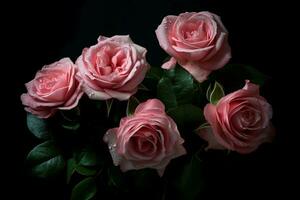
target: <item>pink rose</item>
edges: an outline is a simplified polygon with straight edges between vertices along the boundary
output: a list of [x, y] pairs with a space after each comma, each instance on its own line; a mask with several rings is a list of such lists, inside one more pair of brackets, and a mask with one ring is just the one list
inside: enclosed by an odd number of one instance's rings
[[228, 62], [231, 57], [231, 50], [227, 40], [228, 33], [221, 21], [219, 16], [209, 12], [201, 12], [197, 13], [193, 12], [188, 12], [175, 16], [171, 15], [164, 18], [161, 24], [157, 27], [156, 34], [160, 45], [172, 58], [161, 67], [168, 69], [173, 68], [177, 62], [192, 75], [198, 82], [203, 82], [212, 71], [221, 68]]
[[186, 153], [186, 149], [182, 145], [184, 141], [181, 137], [174, 121], [165, 113], [164, 106], [158, 99], [151, 99], [139, 105], [132, 116], [126, 117], [121, 120], [119, 127], [108, 130], [103, 140], [108, 144], [113, 161], [116, 166], [120, 165], [121, 170], [124, 171], [135, 169], [150, 168], [156, 169], [161, 177], [162, 176], [166, 167], [171, 159], [178, 157]]
[[81, 56], [77, 59], [76, 63], [80, 69], [77, 77], [79, 80], [83, 79], [83, 89], [90, 99], [102, 100], [106, 100], [111, 98], [115, 98], [119, 100], [126, 100], [130, 98], [130, 96], [137, 92], [138, 85], [142, 82], [149, 67], [145, 57], [146, 53], [146, 49], [132, 42], [129, 36], [116, 36], [109, 38], [100, 36], [96, 45], [84, 49]]
[[69, 58], [64, 58], [59, 61], [49, 65], [44, 66], [40, 71], [38, 71], [34, 79], [31, 81], [25, 84], [28, 92], [21, 95], [21, 99], [26, 111], [30, 112], [35, 115], [39, 116], [41, 118], [47, 118], [53, 115], [57, 109], [65, 110], [69, 110], [77, 106], [78, 102], [81, 97], [83, 93], [80, 88], [80, 83], [75, 79], [75, 75], [77, 70], [75, 65], [73, 63]]
[[199, 135], [204, 139], [208, 141], [209, 145], [208, 148], [215, 149], [227, 149], [239, 152], [240, 153], [249, 153], [257, 149], [260, 144], [270, 141], [273, 138], [274, 132], [273, 128], [270, 122], [272, 115], [272, 110], [271, 106], [264, 98], [259, 95], [259, 86], [246, 81], [244, 88], [227, 95], [220, 99], [217, 105], [207, 104], [204, 109], [204, 115], [206, 119], [211, 126], [211, 129], [200, 129]]

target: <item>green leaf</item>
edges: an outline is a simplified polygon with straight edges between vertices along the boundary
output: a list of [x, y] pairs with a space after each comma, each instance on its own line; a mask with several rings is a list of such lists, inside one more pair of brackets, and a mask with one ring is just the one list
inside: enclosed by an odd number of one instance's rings
[[60, 121], [61, 126], [65, 129], [67, 130], [76, 131], [80, 128], [80, 123], [79, 119], [80, 115], [80, 111], [79, 107], [75, 107], [74, 109], [70, 110], [60, 110], [59, 113], [61, 114], [62, 118]]
[[212, 92], [212, 86], [210, 83], [209, 86], [206, 91], [206, 97], [209, 102], [210, 100], [210, 96]]
[[177, 190], [179, 194], [179, 199], [192, 200], [200, 198], [201, 194], [204, 190], [204, 180], [203, 163], [198, 157], [194, 155], [189, 163], [186, 164], [178, 181], [177, 182]]
[[185, 104], [172, 109], [171, 109], [167, 112], [169, 116], [171, 116], [178, 126], [182, 126], [192, 128], [192, 129], [198, 126], [202, 123], [203, 123], [204, 119], [202, 110], [198, 107], [191, 104]]
[[50, 159], [54, 156], [59, 155], [59, 150], [55, 147], [54, 142], [49, 140], [50, 141], [47, 141], [38, 145], [32, 149], [29, 153], [27, 157], [27, 161], [28, 161], [33, 164], [34, 164], [49, 160]]
[[160, 80], [163, 74], [163, 69], [162, 69], [159, 67], [153, 67], [153, 65], [147, 73], [145, 78], [148, 78], [158, 80], [156, 81]]
[[96, 182], [94, 178], [89, 177], [84, 179], [77, 184], [75, 186], [72, 191], [71, 198], [71, 200], [89, 200], [93, 198], [96, 194], [97, 191]]
[[107, 113], [107, 117], [109, 117], [113, 102], [113, 99], [108, 99], [110, 100], [106, 100]]
[[132, 96], [131, 96], [127, 103], [127, 105], [126, 112], [127, 116], [132, 115], [134, 113], [135, 109], [140, 103], [138, 99], [136, 97]]
[[149, 91], [151, 90], [144, 85], [145, 84], [140, 84], [138, 87], [139, 90]]
[[108, 183], [108, 185], [118, 188], [120, 188], [120, 187], [122, 183], [122, 174], [119, 168], [115, 166], [111, 166], [113, 167], [107, 168], [107, 173], [109, 178]]
[[215, 105], [217, 104], [220, 99], [224, 96], [225, 96], [225, 95], [222, 85], [220, 85], [216, 80], [213, 88], [211, 91], [210, 96], [209, 94], [209, 99], [210, 103], [211, 103]]
[[76, 164], [74, 159], [72, 158], [70, 159], [68, 159], [67, 164], [66, 178], [67, 184], [70, 182], [72, 176], [75, 171], [75, 168]]
[[80, 108], [78, 106], [70, 110], [59, 110], [59, 112], [62, 116], [65, 121], [70, 121], [68, 122], [77, 121], [80, 115]]
[[42, 178], [46, 178], [55, 176], [62, 172], [64, 168], [65, 162], [62, 156], [60, 155], [47, 160], [47, 161], [33, 167], [32, 169], [32, 173], [36, 176]]
[[176, 98], [178, 105], [187, 104], [192, 102], [194, 95], [195, 88], [194, 87], [194, 80], [190, 73], [189, 73], [181, 67], [178, 66], [171, 70], [165, 70], [165, 76], [169, 78], [170, 78], [171, 82], [172, 89], [176, 97]]
[[173, 108], [177, 106], [177, 100], [174, 92], [172, 88], [172, 84], [171, 80], [167, 77], [162, 77], [158, 83], [157, 88], [157, 96], [165, 105], [167, 109]]
[[157, 94], [158, 98], [162, 100], [166, 106], [166, 110], [179, 106], [177, 105], [191, 104], [193, 101], [196, 93], [199, 88], [199, 86], [198, 85], [194, 83], [194, 80], [192, 76], [185, 70], [181, 67], [177, 67], [171, 70], [165, 70], [164, 76], [162, 77], [158, 83], [157, 88]]
[[58, 174], [64, 169], [65, 163], [65, 162], [63, 158], [59, 153], [59, 151], [52, 141], [47, 141], [37, 146], [31, 150], [27, 157], [28, 162], [33, 166], [32, 169], [32, 173], [38, 177], [44, 178], [54, 176]]
[[84, 176], [92, 176], [96, 174], [97, 174], [97, 169], [90, 167], [83, 166], [79, 164], [76, 164], [76, 162], [74, 158], [72, 158], [68, 160], [67, 165], [67, 183], [69, 183], [71, 178], [75, 171], [79, 174], [83, 175]]
[[31, 133], [35, 136], [40, 139], [44, 139], [45, 140], [50, 138], [50, 132], [49, 128], [45, 119], [38, 118], [38, 117], [30, 113], [27, 113], [27, 126]]
[[76, 157], [77, 163], [84, 166], [91, 167], [96, 166], [101, 164], [100, 156], [96, 153], [95, 149], [89, 148], [84, 148], [82, 151], [75, 155]]
[[[159, 67], [154, 67], [152, 66], [148, 71], [142, 83], [140, 84], [138, 93], [143, 92], [151, 93], [156, 94], [157, 84], [158, 82], [161, 78], [163, 74], [163, 69], [162, 69]], [[141, 99], [140, 97], [139, 99]], [[148, 89], [145, 89], [146, 88]]]
[[206, 122], [202, 124], [197, 128], [195, 130], [196, 134], [197, 133], [202, 129], [204, 129], [210, 127], [210, 124]]
[[90, 167], [83, 166], [78, 164], [78, 165], [75, 166], [75, 168], [76, 172], [77, 172], [82, 175], [85, 176], [93, 176], [97, 174], [98, 170], [94, 168]]
[[267, 77], [268, 76], [266, 76], [255, 68], [251, 66], [245, 65], [247, 66], [244, 66], [245, 71], [249, 74], [249, 80], [253, 83], [260, 85], [263, 85]]
[[78, 122], [70, 122], [68, 123], [62, 124], [62, 127], [65, 129], [75, 131], [79, 129], [80, 127], [80, 123]]

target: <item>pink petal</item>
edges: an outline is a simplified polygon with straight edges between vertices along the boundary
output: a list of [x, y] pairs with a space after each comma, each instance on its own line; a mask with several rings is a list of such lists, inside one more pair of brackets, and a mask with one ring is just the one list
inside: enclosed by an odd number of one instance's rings
[[177, 144], [177, 145], [173, 147], [173, 149], [172, 153], [168, 156], [156, 166], [152, 167], [152, 168], [156, 169], [160, 177], [162, 177], [167, 166], [169, 164], [171, 160], [186, 154], [187, 153], [185, 149], [182, 144]]
[[83, 83], [82, 87], [83, 91], [87, 94], [90, 99], [97, 100], [105, 100], [113, 98], [103, 90], [104, 91], [99, 91], [98, 89], [98, 91], [91, 89], [88, 85], [87, 87], [86, 83]]
[[143, 112], [147, 112], [153, 110], [157, 111], [161, 113], [164, 113], [165, 111], [165, 107], [164, 105], [160, 100], [156, 99], [150, 99], [145, 102], [138, 105], [135, 111], [135, 115], [136, 114]]
[[118, 154], [117, 150], [116, 141], [117, 140], [116, 133], [118, 130], [118, 128], [112, 128], [114, 129], [109, 129], [106, 133], [103, 138], [103, 141], [108, 144], [108, 145], [113, 162], [115, 166], [118, 166], [120, 163], [122, 159], [122, 156]]
[[29, 112], [35, 115], [40, 118], [48, 118], [52, 116], [56, 111], [57, 110], [47, 107], [42, 108], [44, 107], [42, 107], [38, 110], [33, 109], [29, 107], [25, 107], [24, 109], [28, 112]]
[[84, 93], [83, 92], [81, 88], [82, 84], [81, 82], [77, 87], [73, 94], [69, 99], [64, 105], [65, 106], [59, 107], [59, 109], [64, 110], [69, 110], [77, 106], [80, 99]]
[[[219, 49], [215, 54], [211, 53], [213, 56], [203, 59], [206, 61], [202, 61], [198, 64], [200, 64], [201, 68], [209, 70], [215, 70], [220, 68], [224, 66], [230, 60], [231, 56], [231, 49], [227, 41], [224, 41]], [[215, 48], [217, 48], [217, 43]]]
[[176, 64], [177, 64], [177, 60], [173, 57], [171, 57], [169, 61], [165, 62], [162, 66], [163, 69], [165, 69], [169, 70], [175, 68]]
[[121, 86], [116, 90], [123, 91], [135, 91], [138, 86], [144, 79], [146, 74], [150, 68], [150, 65], [143, 60], [140, 60], [142, 61], [137, 63], [139, 64], [135, 66], [132, 70], [128, 76], [128, 78], [126, 78], [122, 84], [124, 85], [122, 86]]
[[177, 52], [173, 49], [169, 40], [169, 37], [173, 37], [169, 35], [170, 31], [172, 31], [173, 25], [175, 22], [177, 18], [177, 16], [169, 15], [164, 18], [162, 22], [158, 27], [155, 32], [160, 45], [162, 49], [163, 49], [169, 54], [174, 57], [178, 57], [178, 56]]
[[211, 149], [221, 149], [219, 150], [227, 149], [217, 141], [215, 137], [211, 128], [212, 127], [204, 127], [206, 128], [201, 128], [197, 133], [201, 138], [208, 142], [208, 147], [207, 145], [206, 150]]
[[98, 42], [103, 41], [107, 39], [108, 39], [108, 37], [102, 36], [100, 35], [97, 40]]
[[264, 143], [272, 142], [274, 138], [275, 134], [275, 130], [272, 124], [270, 123], [268, 127], [263, 130], [262, 131], [255, 140], [250, 143], [249, 144], [248, 146], [240, 147], [236, 147], [234, 150], [242, 154], [247, 154], [252, 152], [259, 148], [260, 145]]
[[205, 56], [209, 54], [214, 47], [215, 46], [209, 46], [204, 48], [190, 49], [181, 48], [176, 46], [172, 46], [180, 55], [181, 53], [181, 58], [183, 58], [190, 61], [197, 61], [202, 59], [206, 57]]
[[127, 43], [132, 44], [133, 44], [133, 42], [130, 37], [129, 35], [116, 35], [110, 38], [108, 38], [108, 40], [117, 42], [123, 44], [129, 44]]
[[[231, 147], [224, 139], [224, 134], [222, 128], [221, 128], [217, 119], [217, 113], [216, 106], [215, 106], [211, 104], [207, 104], [204, 109], [204, 114], [205, 118], [210, 125], [212, 129], [212, 132], [214, 136], [216, 141], [221, 145], [228, 149], [231, 149]], [[212, 141], [213, 143], [211, 144], [214, 144], [214, 142]]]
[[128, 92], [119, 91], [115, 90], [104, 89], [104, 91], [108, 96], [109, 94], [110, 98], [114, 98], [119, 100], [122, 101], [127, 100], [133, 95], [137, 92], [137, 87], [135, 90]]
[[28, 94], [26, 93], [25, 93], [21, 95], [21, 100], [23, 105], [30, 107], [33, 109], [35, 109], [41, 107], [54, 107], [60, 105], [64, 103], [63, 101], [59, 102], [45, 102], [41, 101], [38, 99], [34, 98]]
[[249, 81], [250, 80], [245, 80], [245, 87], [244, 85], [243, 89], [248, 91], [252, 93], [254, 95], [259, 95], [259, 85], [254, 84]]
[[218, 31], [221, 31], [227, 33], [228, 33], [228, 30], [226, 28], [223, 24], [221, 19], [220, 16], [217, 15], [213, 13], [207, 12], [205, 13], [209, 13], [212, 17], [213, 15], [214, 20], [216, 21], [218, 25], [218, 29], [221, 29]]
[[201, 69], [201, 64], [196, 62], [183, 62], [179, 61], [179, 64], [191, 74], [197, 81], [201, 83], [202, 82], [206, 80], [208, 76], [211, 72], [210, 70], [206, 70], [202, 68]]

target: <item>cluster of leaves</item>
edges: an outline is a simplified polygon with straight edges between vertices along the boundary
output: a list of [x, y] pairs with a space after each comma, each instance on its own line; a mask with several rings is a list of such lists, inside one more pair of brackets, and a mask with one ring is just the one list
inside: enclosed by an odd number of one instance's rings
[[[93, 101], [86, 97], [82, 98], [78, 107], [69, 111], [60, 111], [52, 118], [45, 120], [28, 113], [27, 118], [27, 124], [29, 131], [43, 142], [32, 149], [27, 156], [27, 162], [32, 174], [40, 178], [49, 178], [64, 175], [66, 184], [70, 190], [70, 196], [72, 200], [82, 200], [95, 199], [100, 194], [109, 196], [113, 198], [138, 196], [142, 193], [147, 193], [149, 199], [196, 199], [203, 191], [205, 179], [203, 170], [204, 162], [200, 155], [205, 144], [194, 132], [195, 129], [207, 126], [201, 109], [209, 102], [215, 104], [225, 95], [221, 82], [225, 87], [227, 92], [231, 92], [242, 87], [246, 78], [255, 83], [262, 85], [266, 77], [250, 66], [229, 65], [212, 74], [208, 80], [200, 84], [186, 71], [180, 67], [167, 71], [153, 66], [147, 74], [137, 93], [127, 101], [120, 102], [116, 100], [100, 101]], [[182, 136], [185, 140], [185, 146], [189, 155], [172, 160], [161, 179], [154, 170], [146, 169], [122, 173], [119, 168], [113, 165], [107, 146], [102, 139], [107, 130], [118, 126], [121, 118], [132, 114], [138, 104], [150, 98], [159, 98], [165, 105], [167, 114], [174, 119]]]

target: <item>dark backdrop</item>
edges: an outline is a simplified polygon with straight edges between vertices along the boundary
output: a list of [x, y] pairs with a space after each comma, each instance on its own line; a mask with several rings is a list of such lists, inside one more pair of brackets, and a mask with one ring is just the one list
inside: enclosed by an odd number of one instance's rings
[[286, 108], [290, 93], [289, 86], [294, 84], [293, 80], [287, 78], [286, 70], [289, 66], [284, 55], [287, 50], [285, 46], [292, 34], [287, 32], [288, 12], [284, 13], [285, 5], [271, 1], [264, 4], [260, 0], [244, 1], [197, 0], [171, 0], [167, 1], [157, 0], [148, 1], [138, 0], [105, 1], [97, 0], [85, 0], [81, 1], [69, 0], [47, 0], [35, 2], [25, 1], [12, 5], [12, 14], [15, 18], [10, 18], [9, 29], [12, 37], [10, 47], [19, 51], [13, 53], [9, 67], [15, 75], [14, 81], [15, 87], [14, 94], [14, 126], [16, 134], [9, 141], [9, 145], [16, 147], [10, 157], [17, 164], [9, 164], [14, 172], [10, 179], [13, 189], [11, 195], [19, 195], [33, 199], [63, 199], [64, 189], [62, 184], [55, 180], [48, 183], [31, 178], [25, 174], [24, 159], [28, 152], [38, 141], [30, 135], [26, 127], [25, 120], [26, 114], [18, 97], [25, 91], [24, 84], [32, 79], [36, 71], [46, 64], [52, 63], [63, 57], [69, 57], [74, 61], [80, 54], [82, 49], [95, 43], [99, 35], [111, 36], [119, 34], [130, 34], [132, 40], [148, 49], [147, 59], [153, 65], [159, 65], [167, 54], [159, 46], [154, 31], [160, 23], [163, 17], [170, 14], [177, 14], [187, 11], [201, 11], [208, 10], [221, 16], [223, 22], [229, 31], [229, 41], [232, 48], [232, 63], [238, 63], [251, 64], [272, 78], [262, 89], [262, 93], [274, 107], [274, 113], [273, 122], [277, 129], [277, 136], [274, 143], [243, 159], [232, 160], [232, 167], [222, 171], [223, 175], [215, 179], [217, 187], [211, 188], [213, 197], [217, 193], [223, 193], [227, 196], [234, 196], [241, 197], [250, 195], [258, 198], [262, 195], [267, 197], [281, 195], [289, 196], [295, 191], [291, 183], [294, 176], [292, 169], [295, 163], [292, 154], [294, 148], [290, 143], [294, 136], [295, 132], [288, 124], [290, 114]]

